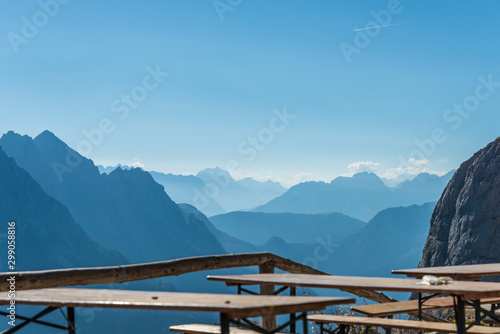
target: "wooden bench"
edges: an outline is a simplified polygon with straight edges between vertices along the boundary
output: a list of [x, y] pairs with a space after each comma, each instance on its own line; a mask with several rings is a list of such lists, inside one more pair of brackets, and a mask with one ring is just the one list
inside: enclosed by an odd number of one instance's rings
[[[221, 334], [221, 329], [219, 325], [194, 324], [186, 324], [184, 325], [180, 325], [172, 326], [169, 328], [171, 332], [177, 332], [187, 334]], [[256, 331], [247, 329], [242, 329], [235, 327], [230, 327], [230, 334], [262, 334]], [[278, 334], [283, 334], [281, 333], [275, 333]]]
[[[424, 321], [405, 320], [367, 317], [347, 316], [318, 314], [308, 316], [308, 320], [322, 325], [333, 323], [339, 325], [340, 332], [345, 332], [345, 328], [351, 326], [391, 328], [404, 329], [420, 331], [440, 332], [447, 333], [457, 333], [457, 325], [453, 323], [430, 322]], [[489, 334], [500, 333], [500, 328], [480, 326], [473, 326], [467, 330], [467, 334]]]
[[[399, 314], [414, 313], [418, 312], [418, 300], [411, 300], [407, 301], [395, 302], [377, 304], [356, 306], [351, 307], [351, 310], [372, 317], [384, 317]], [[422, 311], [427, 311], [440, 309], [451, 308], [454, 306], [453, 297], [437, 297], [426, 300], [422, 305]], [[479, 301], [482, 305], [500, 303], [500, 298], [484, 298]]]

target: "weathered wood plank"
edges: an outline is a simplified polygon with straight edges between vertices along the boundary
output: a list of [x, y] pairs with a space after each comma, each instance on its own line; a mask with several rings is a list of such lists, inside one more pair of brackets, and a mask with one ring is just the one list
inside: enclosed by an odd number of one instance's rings
[[[111, 308], [146, 309], [190, 311], [212, 312], [225, 313], [235, 318], [246, 317], [257, 317], [297, 312], [320, 311], [331, 305], [355, 303], [355, 298], [337, 297], [308, 297], [274, 296], [223, 294], [191, 293], [105, 289], [69, 288], [57, 288], [55, 289], [43, 289], [16, 291], [16, 304], [52, 306], [59, 307], [88, 307]], [[0, 305], [8, 304], [10, 300], [7, 292], [2, 292], [0, 296]]]
[[[169, 331], [174, 332], [189, 334], [221, 334], [221, 327], [218, 325], [194, 324], [186, 324], [184, 325], [180, 325], [170, 326]], [[247, 329], [242, 329], [235, 327], [230, 327], [230, 334], [260, 334], [259, 332]]]
[[470, 300], [493, 297], [500, 297], [500, 283], [486, 282], [460, 281], [452, 281], [447, 284], [435, 285], [431, 285], [423, 284], [422, 280], [409, 279], [374, 277], [337, 276], [331, 275], [275, 274], [262, 274], [254, 275], [232, 275], [210, 276], [207, 279], [221, 281], [233, 284], [262, 284], [303, 287], [320, 288], [332, 288], [347, 291], [352, 290], [383, 291], [433, 293], [437, 294], [458, 295]]
[[478, 280], [484, 276], [495, 276], [500, 275], [500, 263], [491, 263], [487, 264], [464, 265], [454, 266], [448, 266], [428, 267], [396, 270], [392, 270], [392, 274], [402, 274], [410, 277], [421, 278], [425, 275], [444, 276], [452, 277], [453, 279], [464, 280]]
[[[318, 323], [332, 323], [348, 325], [353, 325], [373, 327], [408, 329], [413, 330], [428, 331], [450, 333], [457, 333], [457, 328], [456, 324], [450, 323], [433, 322], [393, 319], [363, 317], [316, 314], [314, 315], [308, 316], [308, 320]], [[500, 328], [477, 326], [473, 326], [469, 329], [467, 329], [467, 334], [491, 334], [500, 333]]]
[[[262, 318], [262, 327], [266, 330], [270, 331], [276, 328], [276, 317], [271, 316], [267, 316]], [[275, 266], [275, 262], [267, 262], [260, 265], [259, 268], [259, 273], [262, 274], [274, 273]], [[260, 285], [260, 295], [272, 295], [274, 291], [274, 285]]]
[[[391, 315], [418, 312], [418, 300], [407, 300], [409, 301], [404, 301], [389, 303], [355, 306], [351, 307], [351, 310], [357, 312], [370, 316], [383, 317]], [[454, 307], [454, 302], [452, 297], [435, 297], [437, 298], [432, 298], [425, 301], [422, 306], [422, 310], [427, 311]], [[484, 305], [500, 303], [500, 298], [487, 298], [481, 299], [480, 303]]]
[[[7, 291], [9, 287], [7, 280], [10, 276], [15, 276], [17, 290], [48, 288], [66, 286], [119, 283], [170, 276], [176, 276], [188, 273], [207, 270], [239, 267], [252, 266], [256, 266], [273, 260], [278, 256], [265, 252], [260, 253], [234, 254], [225, 255], [203, 256], [140, 264], [135, 264], [118, 266], [83, 268], [78, 268], [51, 270], [18, 272], [8, 272], [0, 273], [0, 291]], [[282, 261], [285, 268], [286, 266], [286, 261]]]

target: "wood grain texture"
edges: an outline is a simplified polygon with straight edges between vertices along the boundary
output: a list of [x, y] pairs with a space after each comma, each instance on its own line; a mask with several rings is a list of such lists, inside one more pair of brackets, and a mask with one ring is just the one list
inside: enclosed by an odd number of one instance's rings
[[[226, 313], [232, 317], [255, 317], [300, 312], [316, 311], [325, 309], [328, 305], [350, 304], [355, 302], [354, 298], [331, 297], [306, 297], [238, 295], [218, 294], [184, 293], [98, 289], [71, 288], [58, 288], [54, 289], [45, 289], [16, 291], [16, 304], [68, 307], [126, 308], [131, 309], [146, 309], [213, 312]], [[7, 293], [3, 291], [0, 295], [0, 305], [7, 305], [10, 301]]]
[[[308, 316], [308, 320], [318, 323], [332, 323], [348, 325], [354, 325], [374, 327], [408, 329], [413, 330], [417, 330], [450, 333], [457, 333], [457, 328], [456, 324], [450, 323], [419, 321], [393, 319], [377, 318], [363, 317], [345, 316], [325, 315], [320, 314]], [[473, 326], [469, 329], [467, 329], [467, 334], [489, 334], [500, 333], [500, 328], [477, 326]]]
[[500, 275], [500, 263], [491, 263], [489, 264], [466, 265], [454, 266], [442, 266], [436, 267], [416, 268], [410, 269], [392, 270], [392, 274], [401, 274], [410, 277], [421, 278], [426, 275], [441, 276], [447, 276], [457, 280], [478, 280], [484, 276], [493, 276]]
[[327, 274], [312, 268], [267, 252], [252, 253], [221, 255], [203, 256], [140, 264], [117, 266], [85, 268], [78, 268], [40, 271], [12, 272], [6, 272], [0, 273], [0, 291], [8, 291], [9, 287], [8, 278], [12, 276], [16, 276], [16, 290], [34, 289], [100, 284], [119, 283], [163, 277], [180, 275], [188, 273], [207, 270], [251, 266], [257, 266], [271, 262], [279, 269], [289, 272], [308, 274]]
[[208, 276], [208, 280], [221, 281], [232, 284], [262, 284], [303, 287], [324, 288], [333, 288], [345, 291], [356, 290], [387, 291], [410, 292], [433, 293], [462, 296], [466, 299], [478, 299], [492, 297], [500, 297], [500, 283], [461, 281], [452, 281], [448, 284], [438, 285], [432, 285], [420, 284], [422, 280], [410, 279], [388, 278], [323, 275], [269, 274], [260, 274], [256, 275], [238, 275]]
[[[351, 310], [360, 313], [370, 316], [383, 317], [391, 315], [418, 312], [418, 300], [408, 300], [410, 301], [405, 301], [389, 303], [376, 304], [356, 306], [351, 307]], [[427, 311], [447, 308], [451, 308], [455, 305], [452, 297], [436, 297], [425, 301], [422, 306], [422, 311]], [[482, 305], [491, 304], [500, 303], [500, 298], [486, 298], [480, 300]]]
[[[266, 330], [270, 331], [276, 328], [276, 317], [274, 316], [262, 317], [262, 327]], [[274, 262], [267, 262], [259, 266], [259, 273], [261, 274], [274, 273], [275, 266]], [[272, 295], [274, 291], [274, 285], [260, 285], [260, 295]]]
[[[180, 325], [172, 326], [168, 329], [172, 332], [176, 332], [188, 334], [221, 334], [221, 329], [219, 325], [194, 324], [186, 324], [184, 325]], [[260, 334], [259, 332], [247, 329], [242, 329], [234, 327], [230, 327], [230, 334]], [[280, 332], [276, 334], [281, 334]]]

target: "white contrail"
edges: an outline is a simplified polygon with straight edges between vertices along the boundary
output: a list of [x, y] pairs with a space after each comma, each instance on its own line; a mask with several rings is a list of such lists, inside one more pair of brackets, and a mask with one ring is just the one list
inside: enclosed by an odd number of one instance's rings
[[376, 26], [362, 28], [352, 30], [354, 31], [360, 31], [364, 30], [380, 28], [384, 27], [400, 25], [403, 24], [412, 23], [411, 21], [409, 22], [404, 22], [391, 24]]

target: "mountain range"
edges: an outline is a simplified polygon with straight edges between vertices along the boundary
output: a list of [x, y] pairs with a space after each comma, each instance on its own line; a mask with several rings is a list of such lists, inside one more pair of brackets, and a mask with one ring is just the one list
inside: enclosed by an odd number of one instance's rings
[[118, 168], [109, 174], [100, 174], [93, 162], [77, 153], [49, 131], [45, 131], [34, 139], [9, 132], [0, 139], [0, 145], [8, 156], [12, 157], [20, 167], [27, 171], [46, 193], [66, 206], [73, 217], [91, 237], [105, 245], [119, 251], [133, 262], [148, 262], [189, 256], [224, 253], [224, 250], [213, 234], [205, 227], [204, 223], [193, 217], [189, 218], [166, 194], [163, 187], [155, 182], [150, 174], [139, 169], [123, 170]]
[[251, 243], [255, 245], [262, 245], [269, 241], [272, 237], [280, 237], [286, 242], [291, 243], [314, 244], [320, 238], [330, 233], [333, 237], [332, 242], [338, 242], [362, 229], [366, 223], [339, 213], [311, 214], [281, 213], [241, 212], [232, 212], [225, 214], [211, 217], [210, 220], [216, 228], [243, 241]]
[[[335, 213], [330, 217], [315, 217], [320, 215], [284, 214], [241, 212], [235, 212], [208, 218], [191, 206], [187, 205], [179, 205], [185, 210], [204, 222], [228, 252], [244, 252], [267, 251], [316, 268], [325, 272], [337, 275], [391, 276], [391, 269], [416, 267], [422, 254], [422, 249], [428, 234], [431, 216], [436, 202], [385, 209], [378, 213], [367, 223]], [[346, 233], [343, 238], [338, 235], [339, 231], [334, 218], [338, 218], [352, 224], [352, 234]], [[255, 234], [255, 231], [264, 233], [268, 239], [263, 243], [264, 237], [244, 237], [245, 233]], [[234, 228], [233, 224], [242, 228], [243, 232]], [[257, 246], [250, 241], [258, 240]], [[235, 237], [241, 237], [245, 242]], [[314, 219], [307, 221], [307, 217]]]
[[351, 177], [338, 177], [329, 183], [321, 182], [309, 182], [301, 183], [292, 187], [284, 194], [253, 210], [255, 212], [280, 213], [286, 212], [310, 214], [332, 212], [338, 212], [367, 222], [378, 212], [387, 208], [417, 204], [422, 204], [428, 202], [437, 201], [453, 173], [453, 171], [441, 177], [425, 173], [421, 173], [411, 180], [406, 180], [394, 188], [387, 187], [379, 177], [372, 173], [358, 173]]
[[430, 219], [436, 203], [432, 202], [421, 205], [415, 205], [385, 209], [378, 213], [358, 232], [346, 238], [333, 252], [331, 257], [324, 263], [322, 267], [331, 269], [333, 273], [341, 275], [390, 276], [392, 269], [401, 268], [413, 268], [417, 266], [422, 254], [422, 250], [428, 234], [430, 225]]
[[[169, 173], [168, 174], [155, 171], [149, 171], [155, 181], [164, 186], [165, 190], [175, 203], [186, 203], [194, 206], [208, 216], [211, 216], [232, 211], [252, 209], [269, 201], [285, 193], [286, 189], [278, 183], [270, 180], [262, 182], [249, 177], [239, 180], [234, 180], [228, 172], [216, 167], [217, 168], [207, 168], [197, 173], [197, 175], [177, 175]], [[109, 174], [117, 168], [128, 169], [132, 167], [119, 165], [114, 167], [108, 167], [98, 166], [101, 173]]]

